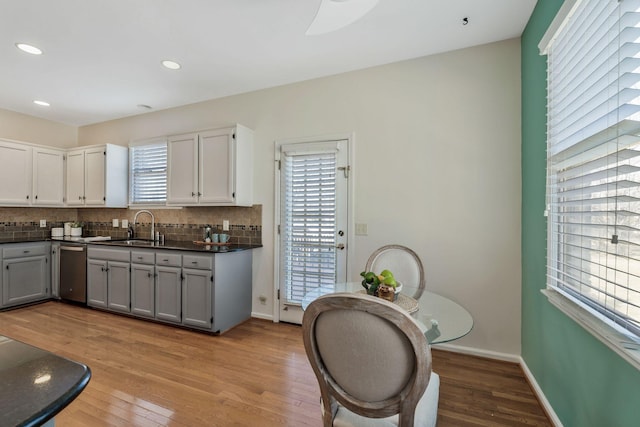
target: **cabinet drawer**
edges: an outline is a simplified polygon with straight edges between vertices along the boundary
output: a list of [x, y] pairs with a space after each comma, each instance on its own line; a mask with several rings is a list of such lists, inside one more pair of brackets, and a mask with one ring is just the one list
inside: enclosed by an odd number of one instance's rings
[[158, 251], [156, 254], [156, 265], [170, 266], [174, 266], [179, 267], [182, 265], [182, 258], [181, 254], [164, 252], [165, 251]]
[[183, 265], [186, 268], [190, 268], [211, 270], [213, 266], [213, 260], [212, 256], [185, 255], [184, 254]]
[[130, 251], [121, 249], [111, 249], [101, 248], [90, 246], [88, 247], [87, 258], [98, 259], [117, 261], [130, 262]]
[[45, 244], [20, 244], [18, 245], [8, 245], [3, 248], [3, 255], [5, 259], [14, 258], [34, 256], [43, 255], [47, 255], [51, 249]]
[[151, 251], [131, 251], [131, 263], [148, 264], [155, 264], [155, 252]]

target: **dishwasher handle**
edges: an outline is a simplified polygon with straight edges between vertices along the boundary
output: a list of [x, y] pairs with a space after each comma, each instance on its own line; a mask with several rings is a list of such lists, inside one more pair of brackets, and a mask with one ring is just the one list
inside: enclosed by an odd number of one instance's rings
[[60, 250], [82, 252], [85, 250], [83, 246], [60, 246]]

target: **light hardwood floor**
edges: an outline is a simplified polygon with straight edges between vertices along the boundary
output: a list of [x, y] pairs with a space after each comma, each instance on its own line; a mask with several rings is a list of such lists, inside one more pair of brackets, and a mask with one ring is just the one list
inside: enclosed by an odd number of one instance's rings
[[[97, 426], [320, 426], [319, 389], [305, 354], [299, 326], [252, 319], [220, 336], [213, 336], [56, 302], [41, 304], [0, 313], [0, 334], [10, 337], [86, 364], [92, 369], [92, 379], [81, 395], [56, 417], [57, 427]], [[434, 370], [440, 374], [441, 382], [438, 426], [550, 425], [518, 365], [433, 350]]]

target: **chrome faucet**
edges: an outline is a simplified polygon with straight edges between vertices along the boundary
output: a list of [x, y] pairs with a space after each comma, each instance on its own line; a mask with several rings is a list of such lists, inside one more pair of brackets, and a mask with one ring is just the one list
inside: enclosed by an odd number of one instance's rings
[[155, 226], [155, 219], [153, 214], [148, 210], [139, 210], [134, 216], [133, 222], [134, 228], [136, 223], [138, 215], [142, 213], [145, 213], [150, 215], [151, 219], [151, 236], [150, 240], [154, 242], [155, 236], [154, 230]]

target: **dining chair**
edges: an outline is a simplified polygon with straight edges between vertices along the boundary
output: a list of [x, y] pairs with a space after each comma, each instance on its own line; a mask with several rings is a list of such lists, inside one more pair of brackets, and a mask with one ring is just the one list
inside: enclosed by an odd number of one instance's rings
[[389, 244], [381, 247], [372, 253], [368, 259], [366, 264], [365, 271], [373, 271], [379, 274], [382, 270], [387, 269], [391, 271], [396, 279], [409, 286], [419, 288], [413, 296], [416, 299], [421, 296], [426, 287], [424, 268], [421, 260], [417, 254], [411, 249], [405, 246], [394, 244]]
[[436, 425], [440, 378], [431, 368], [431, 351], [424, 334], [414, 319], [404, 310], [395, 304], [380, 298], [358, 293], [335, 293], [320, 297], [313, 301], [304, 312], [302, 325], [304, 346], [310, 363], [319, 383], [321, 396], [321, 409], [324, 427], [371, 426], [431, 427]]

